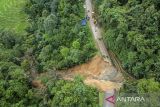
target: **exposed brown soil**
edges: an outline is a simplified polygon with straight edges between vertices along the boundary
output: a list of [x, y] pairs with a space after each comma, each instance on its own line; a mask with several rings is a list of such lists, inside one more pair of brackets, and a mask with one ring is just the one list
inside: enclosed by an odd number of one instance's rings
[[43, 89], [45, 88], [44, 84], [39, 80], [33, 80], [32, 83], [32, 85], [34, 88]]
[[[84, 82], [88, 85], [93, 86], [98, 88], [99, 90], [104, 91], [111, 89], [117, 89], [117, 90], [121, 87], [123, 80], [123, 78], [121, 74], [116, 72], [115, 70], [113, 66], [112, 66], [108, 63], [104, 61], [102, 57], [98, 56], [96, 56], [91, 59], [91, 60], [84, 64], [71, 68], [66, 71], [61, 72], [60, 74], [64, 79], [71, 80], [73, 79], [75, 75], [80, 75], [85, 77], [85, 81]], [[104, 80], [104, 77], [108, 79], [106, 80]], [[111, 78], [111, 79], [109, 78], [110, 76]]]
[[98, 56], [96, 56], [91, 59], [91, 60], [84, 64], [76, 66], [67, 70], [67, 74], [74, 75], [72, 76], [80, 74], [81, 75], [88, 78], [91, 77], [91, 78], [95, 77], [95, 78], [101, 74], [104, 69], [105, 69], [108, 64], [104, 61], [102, 60], [104, 59]]
[[[93, 57], [91, 60], [84, 64], [78, 65], [74, 67], [67, 70], [59, 71], [57, 75], [58, 75], [64, 79], [67, 80], [71, 80], [71, 82], [76, 75], [80, 75], [84, 77], [85, 78], [84, 81], [85, 84], [88, 85], [95, 87], [101, 91], [104, 91], [114, 89], [119, 90], [122, 85], [123, 81], [124, 80], [122, 74], [117, 71], [116, 70], [113, 66], [103, 60], [103, 58], [97, 55], [98, 56]], [[34, 80], [33, 82], [32, 80], [32, 85], [36, 88], [43, 88], [45, 87], [41, 81], [39, 80]], [[43, 76], [49, 76], [56, 75], [52, 73], [54, 72], [49, 72], [45, 73], [41, 73], [38, 77]]]
[[100, 90], [100, 91], [113, 90], [111, 89], [119, 90], [121, 88], [122, 84], [123, 83], [118, 83], [114, 82], [101, 80], [91, 79], [87, 79], [83, 82], [86, 84], [94, 87]]

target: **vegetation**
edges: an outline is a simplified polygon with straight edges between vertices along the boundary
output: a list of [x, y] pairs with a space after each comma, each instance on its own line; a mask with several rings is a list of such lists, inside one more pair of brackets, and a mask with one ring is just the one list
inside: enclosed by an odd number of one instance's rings
[[160, 63], [160, 21], [160, 1], [156, 0], [95, 0], [94, 2], [95, 6], [95, 10], [97, 14], [97, 18], [100, 24], [104, 28], [104, 33], [103, 37], [109, 49], [115, 53], [122, 63], [123, 68], [132, 76], [137, 80], [129, 80], [125, 82], [123, 88], [119, 91], [119, 96], [142, 96], [146, 99], [145, 103], [139, 102], [118, 102], [116, 103], [118, 107], [124, 106], [125, 107], [135, 107], [139, 106], [148, 107], [159, 107], [159, 100], [158, 100], [160, 89], [160, 73], [159, 69]]
[[[153, 78], [157, 81], [159, 81], [160, 75], [159, 69], [160, 63], [160, 19], [160, 10], [159, 5], [160, 7], [160, 2], [157, 0], [116, 0], [118, 1], [112, 0], [97, 0], [93, 3], [99, 4], [94, 6], [97, 11], [98, 17], [100, 23], [103, 27], [105, 31], [104, 38], [106, 42], [109, 47], [118, 57], [121, 61], [122, 62], [122, 66], [126, 69], [126, 71], [137, 79], [141, 79], [145, 78], [148, 79]], [[148, 81], [150, 80], [145, 80]]]
[[117, 102], [117, 106], [130, 107], [138, 107], [136, 106], [140, 107], [141, 106], [146, 107], [150, 106], [148, 107], [158, 107], [159, 105], [160, 88], [160, 86], [159, 82], [155, 81], [155, 79], [141, 79], [137, 81], [127, 81], [124, 85], [124, 86], [121, 90], [118, 96], [123, 97], [129, 97], [133, 96], [142, 98], [143, 97], [145, 101], [143, 102], [137, 102], [139, 101], [135, 102], [134, 101], [132, 102]]
[[[4, 0], [0, 0], [0, 107], [98, 107], [98, 91], [95, 89], [85, 85], [82, 78], [78, 76], [72, 81], [68, 81], [62, 80], [56, 75], [59, 70], [66, 69], [85, 62], [87, 61], [97, 53], [91, 36], [91, 33], [88, 26], [81, 26], [81, 21], [84, 17], [84, 11], [83, 6], [84, 0]], [[135, 93], [139, 94], [142, 93], [159, 92], [160, 90], [160, 43], [160, 4], [159, 0], [95, 0], [95, 9], [98, 15], [99, 23], [104, 28], [105, 34], [103, 36], [107, 45], [118, 57], [121, 61], [123, 66], [127, 71], [130, 74], [135, 77], [138, 81], [129, 81], [125, 83], [122, 92], [129, 93]], [[51, 72], [51, 74], [38, 77], [36, 76], [43, 72]], [[33, 85], [33, 81], [38, 80], [42, 82], [37, 87]]]
[[[31, 0], [27, 5], [25, 10], [28, 15], [29, 15], [29, 19], [31, 23], [31, 26], [26, 29], [29, 33], [28, 37], [25, 44], [27, 46], [26, 49], [27, 50], [32, 48], [32, 54], [34, 54], [38, 62], [38, 66], [42, 67], [41, 71], [54, 68], [57, 69], [62, 69], [67, 68], [73, 66], [77, 64], [81, 64], [89, 59], [95, 54], [96, 50], [95, 50], [93, 42], [92, 43], [91, 33], [88, 26], [81, 26], [80, 23], [84, 16], [84, 12], [83, 5], [84, 1], [82, 0], [77, 1], [55, 0], [47, 0], [43, 1], [41, 0], [35, 1], [37, 0]], [[27, 42], [29, 41], [30, 43]]]
[[54, 79], [54, 77], [46, 77], [45, 82], [43, 77], [42, 81], [43, 79], [43, 83], [45, 86], [45, 88], [34, 88], [31, 86], [31, 82], [28, 78], [23, 69], [22, 69], [18, 66], [12, 63], [2, 62], [0, 64], [0, 106], [3, 107], [30, 107], [60, 107], [58, 106], [65, 107], [76, 107], [74, 106], [81, 107], [92, 107], [97, 105], [98, 103], [98, 95], [96, 90], [85, 85], [84, 84], [82, 79], [78, 77], [73, 82], [61, 80]]
[[116, 1], [112, 0], [100, 0], [102, 1], [98, 1], [100, 5], [98, 6], [99, 20], [103, 27], [106, 28], [104, 37], [106, 42], [111, 50], [113, 50], [122, 62], [123, 67], [127, 70], [130, 74], [139, 79], [144, 78], [148, 78], [153, 77], [157, 79], [160, 77], [159, 68], [160, 60], [159, 62], [160, 55], [159, 51], [160, 49], [159, 45], [160, 41], [160, 10], [159, 6], [160, 2], [156, 0], [119, 0]]
[[[0, 11], [0, 30], [0, 107], [76, 107], [97, 107], [98, 102], [98, 93], [96, 89], [90, 87], [85, 85], [80, 77], [76, 77], [74, 81], [69, 81], [61, 80], [57, 77], [56, 72], [61, 69], [66, 69], [75, 65], [83, 63], [91, 58], [97, 52], [92, 41], [91, 34], [88, 26], [81, 26], [80, 23], [82, 18], [84, 17], [83, 0], [76, 0], [78, 1], [70, 0], [29, 0], [25, 2], [24, 0], [17, 1], [15, 0], [10, 1], [8, 0], [0, 0], [0, 6], [1, 4]], [[38, 78], [43, 82], [40, 85], [44, 87], [35, 87], [32, 82], [37, 80], [36, 74], [37, 75], [42, 72], [52, 71], [52, 75]], [[29, 24], [26, 23], [27, 19]]]
[[26, 18], [27, 20], [27, 16], [23, 11], [23, 6], [25, 6], [26, 0], [0, 0], [0, 29], [8, 29], [13, 30], [18, 33], [24, 33], [24, 30], [28, 24]]

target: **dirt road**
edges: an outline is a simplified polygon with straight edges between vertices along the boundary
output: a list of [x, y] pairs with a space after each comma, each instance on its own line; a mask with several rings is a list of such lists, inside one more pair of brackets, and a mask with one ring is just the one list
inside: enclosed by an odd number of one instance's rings
[[105, 61], [109, 63], [111, 66], [112, 64], [112, 63], [109, 55], [105, 45], [102, 38], [100, 29], [94, 22], [95, 20], [92, 16], [93, 9], [92, 8], [92, 1], [90, 0], [86, 0], [85, 2], [86, 12], [86, 16], [87, 14], [90, 18], [89, 22], [90, 24], [91, 29], [93, 33], [94, 38], [99, 49], [99, 52], [100, 50], [102, 57], [103, 55], [104, 61]]

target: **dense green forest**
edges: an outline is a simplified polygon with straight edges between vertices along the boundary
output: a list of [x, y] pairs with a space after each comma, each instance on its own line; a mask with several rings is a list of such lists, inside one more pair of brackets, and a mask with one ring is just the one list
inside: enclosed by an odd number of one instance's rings
[[[85, 16], [85, 11], [83, 7], [84, 0], [29, 0], [18, 2], [14, 0], [10, 4], [8, 0], [1, 0], [0, 5], [5, 5], [0, 8], [0, 77], [0, 107], [98, 107], [98, 90], [88, 86], [83, 83], [83, 77], [78, 76], [72, 81], [61, 80], [56, 74], [59, 70], [63, 70], [85, 62], [87, 61], [97, 53], [88, 25], [86, 26], [81, 26], [81, 21]], [[123, 68], [132, 76], [138, 80], [135, 81], [127, 81], [124, 85], [123, 92], [127, 93], [147, 93], [160, 91], [160, 71], [159, 73], [160, 65], [160, 4], [159, 0], [93, 0], [98, 21], [104, 32], [103, 37], [109, 49], [113, 51], [118, 57], [122, 63]], [[32, 84], [34, 80], [40, 80], [43, 87], [36, 87]], [[40, 73], [44, 73], [49, 71], [52, 75], [38, 76]], [[13, 14], [11, 10], [17, 10], [13, 12]], [[5, 13], [9, 10], [8, 14]]]
[[131, 75], [135, 78], [137, 79], [141, 79], [145, 78], [147, 79], [154, 78], [155, 81], [160, 81], [160, 1], [158, 0], [95, 0], [94, 2], [95, 6], [95, 10], [97, 14], [97, 19], [104, 30], [104, 34], [103, 36], [105, 40], [106, 44], [109, 48], [111, 50], [116, 54], [122, 63], [123, 68]]
[[[96, 49], [95, 51], [94, 45], [92, 41], [91, 33], [89, 30], [88, 26], [81, 26], [80, 22], [84, 17], [84, 10], [83, 6], [84, 2], [83, 0], [76, 1], [56, 0], [31, 0], [31, 2], [27, 4], [25, 11], [29, 16], [29, 20], [31, 24], [32, 25], [26, 29], [29, 33], [29, 34], [26, 41], [26, 50], [31, 50], [29, 54], [34, 54], [36, 59], [37, 59], [39, 71], [45, 70], [48, 69], [54, 69], [52, 68], [59, 69], [66, 68], [82, 63], [86, 61], [94, 55], [95, 55]], [[29, 41], [30, 43], [27, 42]]]
[[[81, 21], [84, 17], [84, 7], [83, 9], [84, 0], [27, 0], [25, 7], [18, 8], [16, 9], [21, 9], [21, 13], [23, 16], [27, 16], [28, 26], [25, 28], [27, 33], [19, 32], [19, 29], [13, 29], [6, 27], [9, 25], [4, 25], [0, 31], [0, 107], [91, 107], [98, 106], [98, 91], [94, 88], [87, 86], [83, 83], [83, 78], [77, 76], [74, 81], [66, 81], [62, 80], [55, 74], [59, 70], [64, 69], [83, 63], [88, 60], [96, 54], [96, 50], [94, 44], [92, 40], [91, 33], [88, 26], [81, 26]], [[35, 76], [42, 72], [47, 72], [52, 70], [52, 75], [49, 76], [39, 77], [38, 80], [41, 80], [44, 87], [37, 88], [32, 85], [32, 81], [37, 78]], [[12, 23], [4, 22], [4, 24], [10, 24]], [[4, 9], [10, 9], [9, 7]], [[22, 23], [19, 25], [23, 25], [23, 21]], [[17, 2], [12, 2], [15, 4]]]
[[160, 2], [157, 0], [116, 0], [118, 1], [112, 0], [97, 0], [98, 3], [99, 1], [100, 6], [98, 7], [98, 11], [99, 15], [98, 18], [105, 30], [105, 34], [104, 36], [107, 44], [111, 50], [113, 50], [122, 62], [123, 67], [131, 74], [135, 77], [138, 78], [143, 78], [154, 77], [158, 79], [160, 76], [159, 68], [160, 64], [160, 19], [160, 6], [159, 8]]

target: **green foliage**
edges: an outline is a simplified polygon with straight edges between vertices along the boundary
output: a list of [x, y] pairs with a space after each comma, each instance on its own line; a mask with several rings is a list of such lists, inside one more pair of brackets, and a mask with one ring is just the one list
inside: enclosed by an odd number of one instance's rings
[[16, 37], [13, 33], [8, 31], [2, 30], [0, 33], [0, 40], [1, 44], [5, 47], [3, 48], [13, 48], [14, 45], [15, 47], [16, 41]]
[[60, 51], [62, 55], [62, 56], [66, 58], [67, 57], [69, 53], [69, 49], [67, 47], [63, 47]]
[[65, 69], [71, 67], [75, 65], [80, 64], [86, 61], [94, 55], [96, 51], [94, 45], [92, 41], [91, 33], [88, 26], [81, 26], [80, 23], [81, 19], [84, 17], [83, 0], [76, 1], [54, 0], [38, 1], [40, 0], [34, 1], [30, 0], [30, 1], [26, 6], [25, 12], [29, 15], [29, 19], [31, 23], [31, 25], [27, 30], [30, 35], [26, 40], [26, 45], [28, 45], [28, 41], [34, 41], [31, 43], [29, 43], [28, 49], [33, 48], [33, 53], [31, 54], [36, 54], [36, 59], [43, 68], [47, 69], [48, 65], [53, 65], [51, 66], [57, 69]]
[[23, 62], [21, 63], [21, 67], [25, 70], [26, 70], [26, 71], [30, 69], [30, 65], [28, 60], [27, 59], [23, 60]]
[[[25, 2], [23, 0], [17, 1], [1, 0], [0, 3], [1, 7], [0, 8], [0, 28], [3, 27], [9, 30], [0, 30], [0, 107], [55, 107], [57, 106], [66, 107], [70, 106], [89, 107], [97, 106], [98, 102], [97, 97], [97, 93], [96, 89], [86, 86], [81, 78], [77, 78], [73, 82], [69, 81], [59, 80], [56, 69], [61, 69], [68, 68], [86, 61], [94, 55], [96, 51], [93, 43], [92, 42], [91, 33], [88, 26], [84, 27], [80, 26], [80, 22], [84, 15], [83, 4], [84, 0], [28, 0], [24, 9], [20, 11], [20, 9]], [[52, 74], [48, 76], [47, 75], [43, 76], [42, 83], [36, 83], [43, 87], [36, 87], [33, 81], [39, 73], [44, 71], [48, 71]], [[27, 28], [24, 22], [25, 16], [29, 24]], [[28, 17], [22, 12], [24, 11], [27, 13]], [[25, 32], [24, 28], [26, 28], [27, 33], [20, 33]], [[14, 12], [11, 12], [12, 8]], [[15, 34], [14, 29], [16, 32]]]
[[124, 82], [123, 86], [120, 91], [120, 92], [124, 93], [122, 92], [127, 93], [137, 93], [137, 83], [138, 85], [137, 81], [128, 81]]
[[25, 29], [28, 25], [26, 18], [28, 16], [22, 11], [24, 10], [22, 10], [25, 5], [26, 1], [27, 0], [1, 0], [0, 3], [0, 29], [9, 29], [21, 34], [25, 33]]
[[82, 80], [78, 78], [77, 78], [72, 82], [67, 82], [60, 80], [62, 81], [58, 81], [55, 85], [57, 86], [52, 88], [51, 94], [54, 95], [52, 102], [52, 106], [70, 107], [93, 107], [98, 106], [98, 92], [96, 92], [96, 90], [89, 87], [85, 85], [84, 86], [83, 80]]
[[153, 79], [142, 79], [141, 81], [140, 79], [137, 85], [137, 89], [138, 93], [149, 93], [158, 92], [156, 93], [160, 92], [160, 84]]
[[119, 92], [126, 93], [130, 93], [140, 94], [144, 94], [148, 93], [146, 94], [159, 93], [160, 91], [160, 83], [156, 81], [154, 80], [156, 79], [151, 78], [153, 79], [142, 79], [135, 81], [127, 81], [125, 82], [123, 87], [121, 91]]
[[23, 69], [22, 69], [18, 66], [13, 63], [5, 62], [0, 62], [0, 82], [1, 80], [0, 85], [0, 91], [1, 89], [0, 96], [0, 100], [1, 98], [0, 103], [1, 101], [0, 106], [6, 106], [12, 104], [14, 104], [19, 103], [24, 101], [22, 100], [25, 96], [29, 88], [27, 81], [27, 77], [24, 72]]
[[160, 12], [157, 6], [160, 3], [156, 0], [143, 0], [145, 1], [139, 0], [116, 0], [118, 1], [112, 0], [101, 0], [96, 7], [98, 9], [97, 13], [100, 14], [98, 18], [100, 23], [101, 23], [105, 30], [105, 34], [104, 37], [107, 44], [112, 51], [114, 51], [121, 61], [124, 68], [131, 74], [138, 79], [145, 78], [156, 78], [156, 80], [160, 80], [159, 79], [160, 74], [156, 64], [159, 64], [159, 55], [160, 46], [159, 48], [160, 36], [160, 25], [159, 21], [160, 17]]
[[57, 23], [57, 17], [55, 15], [51, 14], [44, 20], [44, 25], [45, 33], [49, 35], [53, 35], [54, 31], [55, 27], [56, 29]]
[[10, 61], [16, 63], [16, 64], [20, 64], [20, 60], [19, 56], [20, 58], [23, 54], [23, 48], [21, 46], [22, 42], [20, 41], [24, 40], [13, 32], [6, 30], [0, 30], [0, 61]]
[[80, 44], [78, 40], [77, 40], [73, 42], [72, 45], [73, 48], [78, 49], [80, 48]]

